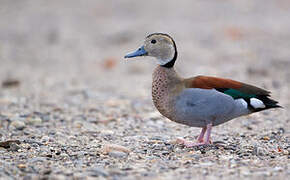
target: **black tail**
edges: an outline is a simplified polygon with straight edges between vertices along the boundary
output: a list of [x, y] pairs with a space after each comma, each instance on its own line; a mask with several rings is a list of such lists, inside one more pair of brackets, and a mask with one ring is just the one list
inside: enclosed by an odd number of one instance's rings
[[258, 95], [254, 98], [256, 98], [260, 100], [264, 103], [266, 107], [262, 108], [256, 108], [258, 109], [253, 108], [253, 110], [252, 108], [253, 112], [257, 112], [262, 111], [267, 109], [276, 108], [283, 108], [282, 106], [278, 105], [278, 101], [272, 100], [274, 99], [268, 98], [271, 96], [268, 94], [266, 95]]

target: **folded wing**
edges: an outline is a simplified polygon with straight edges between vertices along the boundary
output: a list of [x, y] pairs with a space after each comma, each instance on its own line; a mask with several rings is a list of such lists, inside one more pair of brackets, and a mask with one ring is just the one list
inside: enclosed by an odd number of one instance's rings
[[229, 79], [225, 79], [221, 78], [206, 76], [196, 76], [196, 77], [185, 79], [185, 84], [186, 88], [190, 88], [211, 89], [215, 89], [220, 92], [226, 94], [230, 96], [234, 99], [242, 99], [246, 101], [248, 105], [248, 109], [249, 109], [253, 112], [257, 112], [262, 110], [281, 107], [282, 106], [279, 106], [277, 101], [274, 100], [269, 98], [270, 96], [270, 92], [266, 90], [247, 84]]

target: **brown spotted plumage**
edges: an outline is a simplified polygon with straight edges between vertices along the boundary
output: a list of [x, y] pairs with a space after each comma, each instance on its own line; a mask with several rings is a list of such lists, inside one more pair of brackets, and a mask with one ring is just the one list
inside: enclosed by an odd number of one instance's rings
[[174, 113], [174, 107], [170, 104], [172, 104], [173, 98], [169, 98], [174, 96], [174, 95], [179, 93], [183, 88], [184, 86], [183, 81], [176, 73], [176, 72], [171, 69], [165, 68], [160, 67], [162, 66], [157, 66], [153, 73], [152, 78], [152, 96], [153, 102], [155, 106], [161, 114], [170, 119], [175, 118], [173, 117]]

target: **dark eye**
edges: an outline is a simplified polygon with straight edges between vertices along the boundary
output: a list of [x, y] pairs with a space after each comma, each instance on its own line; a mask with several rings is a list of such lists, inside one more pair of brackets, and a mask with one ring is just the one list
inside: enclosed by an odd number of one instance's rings
[[154, 39], [150, 41], [152, 42], [150, 43], [155, 44], [156, 42], [156, 40]]

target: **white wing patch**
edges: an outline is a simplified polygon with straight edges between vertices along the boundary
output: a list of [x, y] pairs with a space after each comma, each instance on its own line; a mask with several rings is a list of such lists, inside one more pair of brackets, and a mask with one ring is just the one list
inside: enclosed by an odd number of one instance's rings
[[247, 108], [248, 106], [247, 102], [243, 99], [241, 97], [240, 99], [236, 99], [235, 101], [240, 103], [244, 106], [243, 107]]
[[250, 101], [250, 103], [255, 109], [260, 108], [265, 108], [266, 107], [264, 103], [262, 103], [264, 102], [256, 98], [251, 98]]

